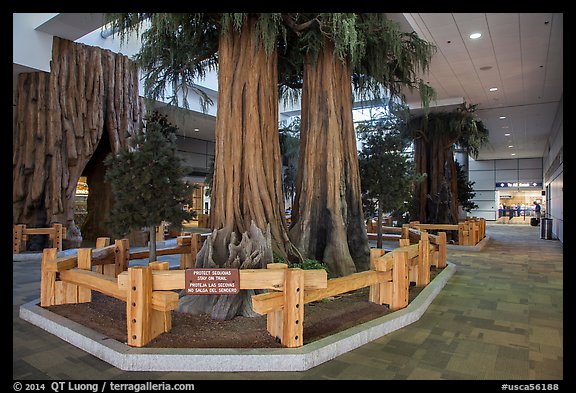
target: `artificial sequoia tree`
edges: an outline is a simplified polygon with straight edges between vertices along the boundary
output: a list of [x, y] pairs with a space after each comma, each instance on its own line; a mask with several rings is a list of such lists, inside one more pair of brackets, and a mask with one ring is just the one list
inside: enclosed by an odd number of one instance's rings
[[295, 77], [302, 76], [300, 152], [299, 156], [296, 199], [293, 207], [290, 237], [305, 257], [325, 261], [333, 275], [343, 276], [369, 268], [369, 247], [363, 215], [357, 148], [352, 114], [353, 86], [359, 97], [377, 99], [386, 94], [402, 97], [401, 88], [418, 88], [426, 106], [432, 91], [419, 80], [416, 73], [426, 71], [435, 48], [412, 33], [401, 33], [397, 24], [387, 19], [384, 14], [333, 14], [283, 14], [284, 22], [297, 37], [295, 41], [301, 49], [303, 66], [301, 74], [294, 73]]
[[[112, 14], [110, 19], [124, 34], [128, 31], [142, 29], [141, 21], [148, 20], [150, 25], [142, 34], [142, 48], [134, 60], [144, 69], [145, 89], [148, 96], [155, 99], [162, 97], [167, 87], [171, 87], [171, 102], [178, 104], [178, 99], [210, 70], [218, 68], [218, 104], [216, 120], [216, 140], [210, 221], [212, 229], [223, 229], [240, 234], [246, 231], [253, 220], [262, 231], [270, 224], [273, 249], [290, 260], [301, 261], [301, 255], [289, 240], [283, 220], [280, 156], [278, 137], [278, 87], [277, 43], [282, 23], [279, 14]], [[202, 97], [206, 97], [201, 90], [195, 89]], [[186, 105], [185, 97], [181, 102]]]
[[[54, 36], [52, 44], [52, 57], [50, 61], [50, 72], [23, 72], [18, 75], [14, 112], [15, 124], [13, 136], [13, 224], [25, 224], [30, 227], [46, 227], [58, 222], [67, 228], [66, 240], [77, 246], [84, 240], [109, 235], [103, 223], [111, 204], [111, 196], [104, 185], [102, 160], [108, 152], [116, 152], [127, 147], [127, 140], [139, 132], [145, 108], [139, 96], [138, 67], [126, 56], [99, 48], [77, 43]], [[88, 216], [81, 233], [74, 220], [75, 192], [79, 177], [86, 175], [90, 192], [88, 198]], [[34, 247], [41, 250], [47, 244], [41, 243]]]
[[457, 145], [466, 152], [476, 158], [480, 147], [488, 141], [488, 131], [475, 112], [476, 106], [464, 103], [454, 111], [446, 112], [435, 112], [415, 117], [408, 122], [403, 132], [414, 140], [414, 152], [415, 170], [420, 173], [427, 173], [426, 180], [417, 184], [415, 192], [415, 211], [411, 212], [411, 217], [424, 223], [456, 224], [458, 220], [458, 178], [454, 155], [454, 146]]
[[[173, 101], [209, 69], [218, 68], [218, 99], [214, 169], [211, 197], [210, 226], [214, 231], [196, 258], [196, 267], [262, 268], [272, 261], [272, 251], [293, 262], [301, 262], [303, 258], [289, 238], [284, 221], [278, 129], [278, 65], [277, 44], [280, 36], [282, 21], [279, 14], [111, 14], [114, 26], [119, 27], [123, 33], [141, 28], [140, 21], [149, 20], [149, 27], [142, 34], [142, 48], [136, 58], [137, 63], [144, 69], [146, 93], [153, 98], [160, 98], [168, 85], [172, 88]], [[249, 308], [245, 307], [250, 294], [244, 291], [239, 295], [223, 295], [213, 298], [191, 299], [191, 310], [210, 313], [215, 319], [230, 319], [238, 313], [251, 315]]]

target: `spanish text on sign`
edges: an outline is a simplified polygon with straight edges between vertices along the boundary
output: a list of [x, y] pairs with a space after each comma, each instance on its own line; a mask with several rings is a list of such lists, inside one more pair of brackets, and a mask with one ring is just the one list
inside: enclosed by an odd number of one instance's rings
[[186, 294], [236, 294], [240, 292], [239, 277], [239, 269], [232, 269], [216, 268], [214, 269], [186, 269], [185, 273], [186, 287]]

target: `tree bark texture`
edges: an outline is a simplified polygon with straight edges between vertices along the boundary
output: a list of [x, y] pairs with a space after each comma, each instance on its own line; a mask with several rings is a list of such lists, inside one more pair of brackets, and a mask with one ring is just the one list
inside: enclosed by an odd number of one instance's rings
[[254, 33], [255, 19], [251, 16], [239, 31], [221, 34], [219, 44], [219, 67], [218, 78], [219, 86], [218, 113], [216, 121], [216, 137], [213, 186], [211, 201], [210, 228], [217, 229], [227, 227], [238, 234], [246, 232], [253, 221], [262, 231], [270, 224], [273, 250], [292, 261], [301, 261], [301, 256], [288, 237], [284, 216], [284, 205], [282, 192], [281, 163], [278, 128], [277, 52], [267, 55], [262, 45], [258, 44]]
[[300, 145], [296, 199], [293, 206], [290, 237], [305, 257], [321, 260], [327, 264], [332, 274], [342, 276], [369, 269], [369, 246], [363, 217], [358, 157], [352, 111], [351, 67], [334, 55], [333, 46], [327, 41], [315, 64], [308, 61], [304, 68]]
[[426, 180], [416, 184], [417, 207], [418, 205], [417, 217], [412, 218], [418, 220], [423, 223], [454, 224], [458, 223], [457, 174], [452, 143], [448, 138], [436, 137], [428, 139], [421, 137], [414, 140], [414, 150], [415, 168], [418, 173], [427, 173]]
[[[102, 137], [103, 131], [107, 130], [112, 152], [127, 147], [128, 138], [139, 131], [144, 108], [138, 93], [138, 73], [136, 65], [123, 55], [54, 37], [50, 73], [41, 72], [21, 73], [18, 78], [13, 146], [13, 222], [26, 224], [32, 227], [51, 226], [54, 222], [67, 226], [69, 234], [77, 231], [74, 222], [74, 201], [76, 184]], [[40, 220], [35, 218], [44, 214], [46, 219]]]
[[[268, 262], [272, 260], [272, 246], [270, 226], [267, 226], [265, 231], [260, 230], [253, 221], [248, 230], [239, 237], [230, 227], [214, 230], [204, 243], [196, 258], [195, 268], [261, 269], [266, 268]], [[261, 290], [241, 290], [239, 294], [227, 295], [185, 295], [179, 298], [178, 311], [193, 314], [210, 314], [213, 319], [220, 320], [229, 320], [238, 315], [253, 317], [259, 316], [252, 308], [251, 295], [265, 292]]]

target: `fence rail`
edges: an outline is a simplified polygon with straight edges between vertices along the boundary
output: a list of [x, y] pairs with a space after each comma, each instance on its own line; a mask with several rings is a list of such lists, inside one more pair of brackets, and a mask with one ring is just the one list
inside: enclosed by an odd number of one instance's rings
[[477, 245], [480, 241], [486, 237], [486, 222], [484, 218], [469, 218], [464, 221], [457, 224], [422, 224], [418, 221], [411, 221], [410, 224], [404, 224], [414, 229], [423, 230], [458, 231], [458, 245]]
[[[126, 302], [128, 346], [143, 347], [161, 333], [170, 331], [172, 326], [171, 313], [178, 305], [179, 293], [173, 291], [186, 288], [185, 269], [193, 267], [196, 256], [208, 234], [192, 234], [178, 237], [176, 246], [157, 250], [160, 255], [181, 254], [180, 269], [169, 270], [168, 262], [151, 262], [148, 266], [128, 267], [128, 260], [148, 257], [149, 251], [130, 252], [127, 239], [116, 240], [112, 246], [109, 238], [98, 238], [96, 249], [80, 248], [76, 255], [57, 258], [57, 248], [44, 249], [41, 270], [41, 307], [90, 302], [92, 289]], [[399, 247], [388, 253], [381, 249], [371, 249], [371, 270], [328, 280], [326, 270], [303, 270], [299, 268], [291, 268], [281, 263], [269, 263], [266, 269], [240, 269], [240, 289], [267, 289], [267, 293], [252, 296], [252, 308], [258, 313], [267, 315], [267, 329], [270, 334], [279, 338], [284, 347], [299, 347], [303, 345], [304, 304], [369, 286], [369, 301], [379, 304], [388, 304], [391, 310], [397, 310], [407, 306], [410, 282], [415, 282], [417, 286], [426, 286], [430, 281], [430, 266], [446, 267], [446, 234], [431, 235], [419, 230], [417, 244], [409, 244], [411, 239], [403, 239]]]
[[52, 227], [46, 228], [26, 228], [26, 224], [13, 224], [13, 253], [17, 254], [26, 249], [26, 243], [30, 235], [48, 235], [53, 247], [58, 249], [58, 251], [62, 251], [62, 240], [66, 238], [66, 228], [56, 222]]

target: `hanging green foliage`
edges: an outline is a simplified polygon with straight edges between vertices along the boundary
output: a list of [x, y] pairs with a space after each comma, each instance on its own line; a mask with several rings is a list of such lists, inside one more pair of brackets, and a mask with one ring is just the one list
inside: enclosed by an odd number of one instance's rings
[[412, 118], [406, 125], [403, 131], [404, 134], [414, 140], [421, 138], [425, 141], [429, 141], [433, 139], [442, 138], [450, 144], [457, 144], [475, 158], [477, 158], [480, 148], [487, 143], [489, 136], [488, 130], [476, 114], [476, 105], [468, 105], [464, 103], [455, 110], [448, 112], [436, 112], [422, 115]]
[[348, 62], [354, 71], [352, 81], [356, 97], [362, 100], [380, 100], [389, 96], [397, 97], [401, 101], [406, 100], [403, 92], [406, 88], [412, 91], [416, 88], [420, 93], [423, 106], [427, 107], [435, 97], [435, 91], [419, 77], [428, 71], [431, 59], [436, 50], [435, 46], [420, 38], [414, 32], [408, 33], [402, 32], [397, 22], [391, 20], [383, 13], [297, 13], [283, 15], [285, 25], [297, 38], [288, 38], [290, 46], [298, 46], [298, 51], [292, 50], [290, 60], [292, 65], [291, 72], [281, 78], [285, 85], [284, 94], [293, 86], [297, 89], [302, 76], [293, 70], [301, 68], [305, 57], [314, 64], [318, 54], [328, 39], [334, 46], [334, 54], [343, 62]]
[[[167, 99], [170, 104], [190, 108], [186, 98], [191, 90], [198, 94], [202, 110], [207, 111], [208, 106], [214, 104], [209, 97], [196, 83], [203, 79], [208, 71], [216, 70], [218, 63], [218, 44], [220, 34], [226, 34], [239, 30], [248, 19], [248, 13], [224, 13], [220, 14], [202, 13], [111, 13], [107, 15], [107, 20], [113, 28], [119, 32], [122, 42], [125, 42], [130, 33], [135, 32], [142, 42], [140, 50], [133, 59], [143, 70], [144, 87], [147, 97], [154, 99]], [[285, 36], [281, 14], [273, 13], [263, 13], [258, 15], [255, 29], [258, 44], [262, 45], [269, 55], [276, 47], [280, 36]]]
[[[327, 39], [334, 45], [334, 53], [342, 62], [350, 62], [354, 71], [353, 82], [356, 95], [361, 99], [379, 99], [390, 94], [404, 100], [402, 92], [404, 88], [419, 90], [423, 104], [426, 108], [434, 97], [434, 90], [424, 82], [419, 75], [426, 72], [436, 48], [413, 33], [401, 32], [398, 24], [387, 18], [384, 13], [259, 13], [255, 27], [255, 33], [268, 54], [278, 48], [279, 86], [279, 96], [288, 102], [298, 100], [305, 54], [313, 63]], [[143, 70], [145, 91], [147, 96], [154, 99], [167, 98], [171, 104], [189, 106], [184, 98], [190, 90], [199, 94], [201, 107], [205, 110], [213, 101], [195, 84], [205, 76], [207, 71], [216, 70], [218, 61], [218, 35], [237, 31], [248, 19], [248, 13], [108, 13], [107, 20], [124, 41], [131, 32], [136, 32], [142, 43], [141, 51], [133, 58]], [[171, 93], [165, 98], [166, 91]]]

